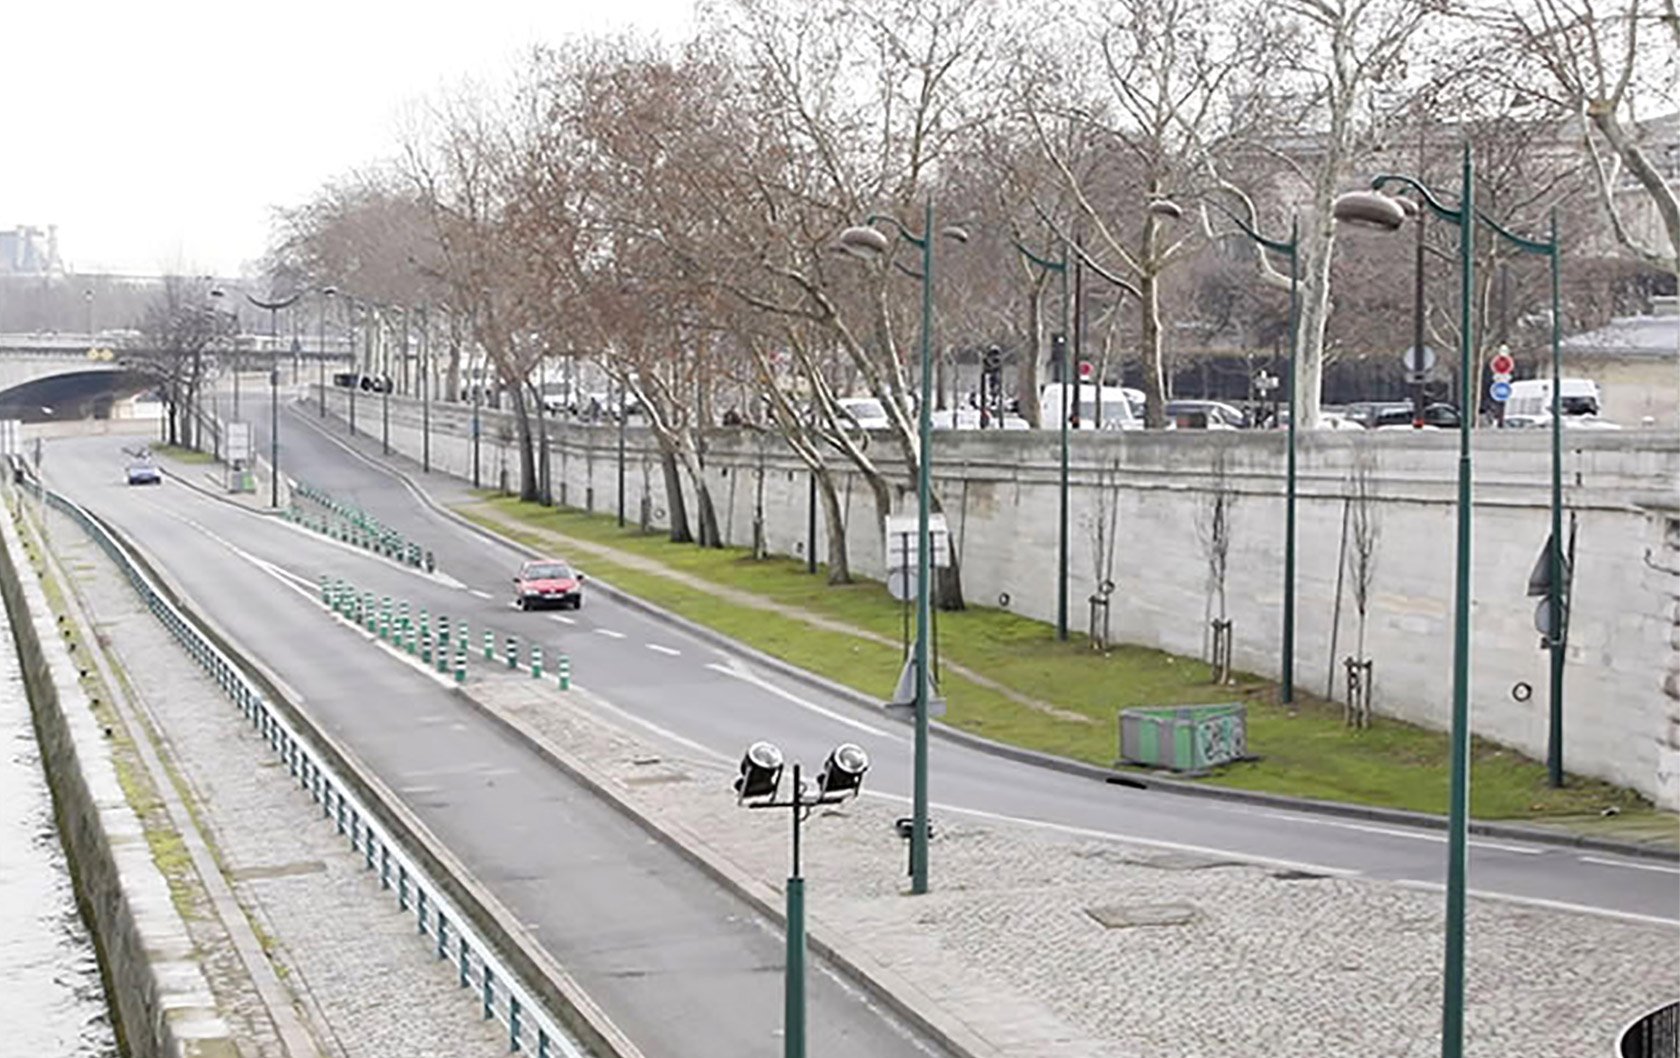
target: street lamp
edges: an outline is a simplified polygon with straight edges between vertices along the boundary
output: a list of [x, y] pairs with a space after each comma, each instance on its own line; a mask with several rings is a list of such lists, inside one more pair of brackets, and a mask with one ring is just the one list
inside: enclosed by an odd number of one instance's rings
[[[930, 528], [932, 443], [931, 417], [934, 256], [934, 209], [931, 195], [925, 200], [923, 234], [917, 237], [893, 217], [871, 214], [863, 226], [849, 227], [840, 233], [837, 244], [849, 253], [867, 259], [885, 258], [890, 246], [888, 238], [870, 224], [887, 223], [896, 229], [898, 236], [921, 250], [922, 322], [920, 346], [920, 398], [918, 408], [918, 492], [916, 613], [914, 729], [913, 822], [910, 836], [912, 893], [925, 894], [928, 890], [928, 731], [930, 696], [929, 651], [931, 616], [929, 585], [932, 570]], [[962, 243], [969, 239], [966, 230], [950, 225], [939, 233]]]
[[347, 317], [347, 330], [351, 372], [351, 383], [349, 387], [348, 410], [348, 433], [353, 438], [356, 433], [356, 396], [362, 380], [361, 368], [356, 343], [355, 320], [355, 298], [347, 295], [346, 299]]
[[[1464, 937], [1469, 769], [1469, 677], [1472, 511], [1471, 415], [1461, 406], [1459, 455], [1457, 467], [1457, 523], [1449, 823], [1446, 939], [1443, 978], [1442, 1058], [1461, 1058], [1463, 1046], [1464, 994]], [[1444, 206], [1432, 191], [1410, 176], [1381, 174], [1372, 181], [1373, 191], [1348, 193], [1337, 200], [1333, 209], [1337, 220], [1393, 232], [1404, 222], [1404, 211], [1391, 199], [1375, 192], [1394, 183], [1413, 189], [1434, 215], [1459, 227], [1461, 405], [1467, 404], [1473, 359], [1474, 221], [1474, 168], [1469, 144], [1462, 151], [1460, 204], [1457, 210]]]
[[93, 311], [94, 291], [90, 288], [84, 290], [83, 296], [86, 310], [87, 332], [89, 340], [89, 347], [92, 348], [94, 344]]
[[804, 977], [805, 941], [803, 879], [801, 872], [801, 825], [815, 807], [840, 803], [857, 796], [869, 766], [868, 754], [855, 744], [845, 743], [832, 750], [815, 782], [801, 777], [801, 764], [793, 762], [791, 792], [786, 800], [777, 797], [784, 766], [782, 751], [772, 743], [760, 740], [749, 747], [741, 760], [739, 776], [733, 781], [738, 803], [752, 809], [789, 808], [792, 820], [791, 872], [786, 885], [786, 954], [784, 994], [784, 1058], [804, 1058], [806, 1041]]
[[[1294, 701], [1297, 508], [1297, 367], [1300, 343], [1298, 331], [1299, 313], [1299, 218], [1292, 218], [1289, 240], [1281, 241], [1263, 236], [1241, 217], [1217, 201], [1208, 201], [1228, 217], [1246, 237], [1263, 249], [1285, 257], [1289, 265], [1290, 294], [1287, 326], [1290, 334], [1290, 353], [1283, 382], [1289, 416], [1286, 444], [1286, 485], [1284, 585], [1281, 644], [1281, 670], [1280, 701], [1287, 705]], [[1165, 216], [1182, 216], [1182, 209], [1175, 203], [1162, 199], [1151, 207], [1162, 207]]]
[[324, 419], [326, 414], [326, 379], [325, 366], [326, 362], [325, 337], [327, 305], [337, 295], [337, 287], [329, 285], [320, 289], [318, 348], [317, 347], [319, 411], [320, 417]]
[[256, 307], [267, 309], [270, 314], [270, 382], [271, 407], [270, 424], [271, 500], [271, 506], [278, 509], [278, 484], [280, 473], [279, 452], [278, 401], [277, 389], [278, 376], [277, 311], [292, 305], [302, 296], [301, 292], [276, 301], [264, 302], [247, 293], [247, 300]]
[[1069, 370], [1069, 326], [1070, 304], [1068, 289], [1069, 264], [1064, 241], [1058, 260], [1042, 259], [1017, 241], [1014, 248], [1035, 266], [1059, 276], [1062, 317], [1060, 333], [1052, 336], [1053, 353], [1052, 360], [1058, 367], [1058, 381], [1061, 392], [1061, 407], [1059, 431], [1059, 497], [1058, 522], [1056, 637], [1060, 642], [1068, 639], [1069, 530], [1069, 430], [1071, 415], [1069, 404], [1069, 378], [1077, 379], [1077, 369]]

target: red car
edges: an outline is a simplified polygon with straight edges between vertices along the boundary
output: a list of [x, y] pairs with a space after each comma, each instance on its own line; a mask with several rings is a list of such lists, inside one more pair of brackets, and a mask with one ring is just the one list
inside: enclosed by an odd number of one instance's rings
[[515, 600], [521, 610], [526, 610], [551, 605], [563, 608], [580, 609], [583, 601], [582, 590], [584, 576], [561, 560], [526, 561], [514, 578]]

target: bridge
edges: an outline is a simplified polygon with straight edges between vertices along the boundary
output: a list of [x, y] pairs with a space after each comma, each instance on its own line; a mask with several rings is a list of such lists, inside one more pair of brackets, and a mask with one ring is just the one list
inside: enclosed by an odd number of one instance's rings
[[[148, 354], [137, 331], [91, 333], [44, 332], [0, 334], [0, 418], [36, 421], [123, 417], [131, 399], [154, 389], [156, 379], [124, 362]], [[271, 352], [294, 362], [321, 358], [315, 338], [301, 339], [294, 350], [291, 337], [281, 337], [272, 348], [267, 335], [241, 334], [234, 339], [237, 360], [248, 367], [266, 363]], [[207, 375], [215, 376], [226, 350], [207, 351]], [[344, 352], [336, 348], [328, 353], [328, 359], [342, 359]]]

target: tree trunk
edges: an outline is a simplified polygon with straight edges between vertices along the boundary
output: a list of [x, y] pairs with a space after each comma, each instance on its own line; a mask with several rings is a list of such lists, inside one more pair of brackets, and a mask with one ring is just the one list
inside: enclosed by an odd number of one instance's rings
[[516, 442], [518, 449], [520, 479], [519, 498], [525, 502], [536, 502], [540, 500], [535, 471], [531, 423], [523, 385], [515, 385], [510, 390], [517, 428]]
[[1145, 395], [1145, 425], [1155, 430], [1166, 426], [1163, 341], [1159, 308], [1160, 277], [1150, 270], [1139, 278], [1139, 287], [1142, 297], [1140, 308], [1140, 321], [1143, 369], [1143, 388]]
[[852, 584], [842, 507], [831, 470], [824, 466], [815, 471], [818, 491], [828, 535], [827, 540], [827, 583], [831, 585]]
[[1298, 429], [1315, 429], [1319, 423], [1324, 356], [1324, 338], [1330, 310], [1330, 272], [1334, 235], [1330, 196], [1326, 192], [1321, 209], [1317, 209], [1309, 216], [1300, 247], [1300, 302], [1295, 347], [1298, 352], [1293, 372], [1295, 388], [1295, 411]]
[[670, 519], [668, 539], [674, 543], [693, 543], [693, 538], [689, 525], [680, 472], [675, 454], [662, 438], [660, 444], [660, 457], [665, 483]]

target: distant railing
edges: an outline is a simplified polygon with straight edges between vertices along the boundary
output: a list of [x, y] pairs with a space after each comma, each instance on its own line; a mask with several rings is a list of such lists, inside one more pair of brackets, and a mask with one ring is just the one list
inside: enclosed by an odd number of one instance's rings
[[[584, 1058], [585, 1051], [531, 996], [442, 889], [392, 837], [388, 829], [300, 731], [268, 701], [241, 668], [172, 603], [97, 516], [48, 488], [45, 500], [76, 522], [117, 565], [153, 613], [213, 678], [279, 758], [289, 774], [321, 807], [323, 818], [332, 820], [339, 835], [347, 835], [351, 850], [363, 856], [367, 870], [377, 869], [381, 890], [395, 890], [398, 908], [415, 913], [418, 933], [431, 938], [435, 956], [456, 966], [458, 985], [472, 988], [483, 1017], [505, 1025], [510, 1051], [531, 1050], [539, 1057]], [[43, 491], [37, 480], [22, 478], [22, 486], [39, 497]], [[23, 464], [14, 459], [14, 475]]]

